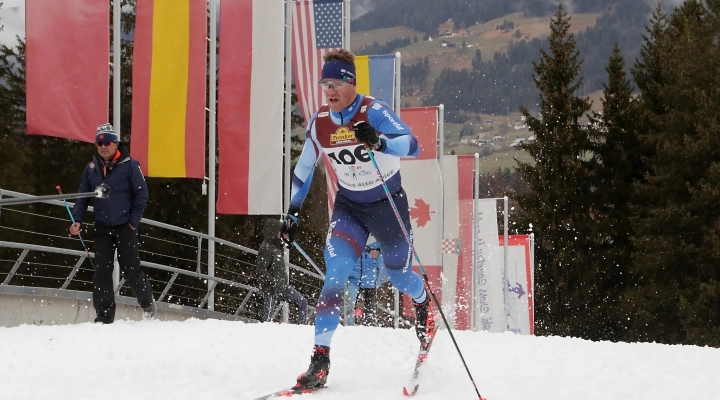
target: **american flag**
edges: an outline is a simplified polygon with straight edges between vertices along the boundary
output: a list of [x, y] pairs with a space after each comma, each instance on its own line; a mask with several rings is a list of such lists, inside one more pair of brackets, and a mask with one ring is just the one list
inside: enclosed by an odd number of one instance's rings
[[294, 80], [301, 110], [306, 120], [325, 102], [319, 83], [323, 62], [323, 56], [332, 50], [342, 47], [343, 41], [343, 0], [300, 0], [295, 2], [295, 11], [293, 21], [293, 64]]
[[[292, 29], [293, 63], [293, 72], [295, 87], [301, 112], [307, 122], [313, 112], [317, 111], [325, 102], [324, 96], [319, 84], [323, 61], [323, 56], [333, 50], [342, 47], [343, 41], [343, 0], [297, 0], [295, 4]], [[327, 157], [323, 155], [323, 161], [326, 171], [328, 190], [328, 208], [331, 214], [337, 189], [337, 177]]]

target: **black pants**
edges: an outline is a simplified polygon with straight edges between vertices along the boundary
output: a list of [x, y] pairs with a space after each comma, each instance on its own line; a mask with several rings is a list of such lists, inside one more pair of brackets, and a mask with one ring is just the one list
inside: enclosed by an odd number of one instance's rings
[[112, 323], [114, 320], [116, 307], [112, 275], [114, 268], [114, 253], [117, 248], [119, 266], [121, 271], [137, 299], [140, 306], [144, 308], [151, 305], [153, 301], [153, 294], [151, 285], [140, 268], [139, 249], [139, 243], [137, 231], [133, 231], [128, 224], [108, 227], [95, 224], [95, 231], [94, 240], [96, 268], [93, 277], [93, 304], [97, 315], [96, 322]]

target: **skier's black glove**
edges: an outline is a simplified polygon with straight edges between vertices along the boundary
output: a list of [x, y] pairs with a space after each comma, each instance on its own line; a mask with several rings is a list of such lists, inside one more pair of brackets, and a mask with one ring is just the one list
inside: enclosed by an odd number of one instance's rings
[[299, 220], [298, 216], [299, 212], [298, 208], [290, 206], [288, 212], [283, 218], [282, 234], [281, 237], [283, 241], [289, 245], [294, 242], [298, 226]]
[[386, 144], [384, 140], [378, 136], [378, 134], [374, 127], [365, 121], [361, 121], [356, 123], [353, 128], [356, 139], [360, 142], [368, 143], [367, 144], [372, 150], [377, 151], [383, 152], [386, 148]]

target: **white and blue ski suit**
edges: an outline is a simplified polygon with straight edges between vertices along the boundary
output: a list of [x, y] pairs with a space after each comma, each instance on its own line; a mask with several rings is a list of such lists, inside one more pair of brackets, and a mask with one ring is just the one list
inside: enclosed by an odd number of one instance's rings
[[331, 111], [327, 105], [320, 108], [309, 120], [304, 147], [293, 174], [291, 208], [300, 209], [311, 185], [314, 170], [323, 153], [328, 157], [338, 178], [338, 190], [325, 244], [324, 255], [327, 269], [325, 281], [318, 301], [315, 323], [315, 345], [329, 346], [341, 316], [343, 295], [346, 282], [363, 251], [369, 235], [373, 235], [380, 246], [391, 283], [399, 290], [420, 302], [426, 297], [422, 278], [411, 270], [412, 253], [373, 164], [363, 144], [356, 140], [353, 129], [355, 122], [366, 121], [374, 127], [385, 144], [382, 153], [376, 150], [373, 154], [402, 220], [412, 239], [412, 234], [407, 197], [401, 185], [400, 157], [418, 157], [419, 145], [409, 128], [389, 107], [385, 102], [359, 94], [353, 103], [340, 112]]

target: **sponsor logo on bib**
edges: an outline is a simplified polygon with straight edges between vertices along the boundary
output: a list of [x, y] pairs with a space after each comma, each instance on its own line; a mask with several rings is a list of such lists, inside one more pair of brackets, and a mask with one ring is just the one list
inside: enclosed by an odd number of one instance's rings
[[340, 127], [335, 133], [331, 134], [330, 141], [331, 141], [331, 145], [335, 145], [348, 143], [355, 142], [356, 140], [354, 132], [345, 127]]

